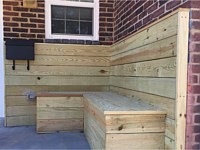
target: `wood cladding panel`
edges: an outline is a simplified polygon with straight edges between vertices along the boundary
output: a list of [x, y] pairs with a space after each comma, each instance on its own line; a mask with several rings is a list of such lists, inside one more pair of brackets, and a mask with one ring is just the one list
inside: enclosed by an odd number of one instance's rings
[[76, 66], [31, 66], [29, 71], [26, 70], [25, 65], [16, 65], [17, 69], [13, 71], [12, 69], [12, 65], [6, 65], [5, 68], [6, 74], [7, 76], [11, 76], [15, 75], [18, 76], [22, 75], [25, 76], [25, 75], [29, 76], [40, 75], [46, 75], [57, 76], [61, 75], [62, 76], [109, 76], [109, 67], [94, 67]]
[[82, 76], [84, 77], [78, 76], [79, 77], [75, 76], [40, 76], [38, 80], [38, 76], [7, 76], [5, 80], [6, 85], [78, 85], [76, 86], [83, 85], [109, 85], [109, 77], [88, 77]]
[[175, 119], [175, 100], [173, 99], [168, 98], [155, 95], [144, 93], [132, 90], [122, 88], [111, 86], [110, 89], [111, 91], [116, 92], [120, 94], [125, 95], [129, 97], [132, 97], [140, 100], [151, 105], [154, 105], [166, 111], [167, 113], [167, 117], [172, 118], [170, 119]]
[[8, 116], [4, 119], [6, 119], [6, 125], [7, 127], [18, 126], [33, 125], [35, 125], [36, 120], [36, 116], [34, 115], [29, 115], [31, 116], [26, 115], [24, 116], [14, 116], [8, 117]]
[[83, 98], [81, 97], [38, 97], [37, 100], [37, 106], [38, 108], [43, 107], [53, 108], [56, 107], [66, 107], [64, 108], [69, 107], [83, 107]]
[[60, 107], [50, 108], [47, 107], [43, 108], [39, 107], [38, 109], [37, 107], [37, 119], [72, 119], [72, 118], [74, 119], [83, 118], [83, 108], [75, 108], [77, 107], [71, 108]]
[[133, 90], [142, 92], [166, 97], [171, 98], [175, 98], [176, 96], [176, 90], [175, 79], [171, 78], [146, 78], [130, 77], [126, 77], [112, 76], [110, 79], [110, 84], [117, 87], [120, 87]]
[[108, 134], [107, 136], [106, 145], [106, 149], [164, 149], [164, 133], [144, 133], [142, 134]]
[[[35, 55], [35, 59], [34, 61], [30, 61], [30, 66], [35, 65], [47, 65], [64, 66], [98, 66], [109, 66], [110, 64], [110, 58], [108, 57], [99, 57], [77, 56], [50, 56], [42, 55]], [[22, 64], [26, 65], [26, 62], [24, 61], [22, 61], [18, 60], [20, 61], [16, 61], [16, 65]], [[8, 64], [10, 64], [11, 66], [12, 62], [13, 61], [7, 60], [5, 62], [6, 66]]]
[[36, 104], [36, 100], [27, 100], [27, 97], [25, 96], [6, 96], [6, 106], [33, 106], [31, 105], [35, 106]]
[[148, 61], [136, 63], [126, 64], [114, 66], [111, 66], [110, 73], [113, 76], [134, 76], [151, 77], [176, 77], [176, 57], [172, 57], [172, 58], [161, 59], [157, 60]]
[[177, 34], [178, 20], [178, 14], [174, 14], [173, 16], [170, 16], [162, 21], [155, 24], [144, 30], [140, 30], [140, 31], [125, 39], [117, 43], [112, 47], [113, 51], [113, 54], [121, 53], [121, 52], [129, 50], [135, 48], [143, 46], [148, 44], [153, 43], [160, 40], [173, 36]]
[[10, 106], [6, 108], [6, 115], [9, 116], [26, 116], [31, 115], [29, 116], [33, 115], [36, 115], [36, 107], [34, 106]]
[[59, 44], [41, 43], [36, 43], [35, 46], [35, 53], [38, 55], [58, 55], [67, 56], [65, 55], [72, 56], [109, 56], [111, 52], [110, 53], [110, 48], [109, 46], [97, 45], [85, 45], [67, 44]]
[[165, 116], [163, 115], [107, 115], [106, 118], [106, 133], [116, 133], [120, 134], [125, 133], [129, 134], [134, 133], [140, 133], [144, 132], [153, 133], [159, 132], [157, 133], [164, 132], [165, 130]]
[[83, 131], [83, 119], [57, 119], [59, 120], [53, 119], [37, 119], [37, 132], [40, 133], [50, 133], [60, 131]]
[[5, 88], [6, 89], [5, 91], [6, 95], [13, 96], [19, 95], [20, 97], [21, 95], [25, 96], [27, 92], [33, 91], [37, 92], [44, 91], [52, 91], [56, 92], [61, 91], [107, 91], [109, 90], [109, 86], [93, 85], [78, 85], [80, 86], [74, 85], [50, 85], [31, 85], [6, 85]]
[[83, 129], [83, 98], [81, 97], [37, 97], [37, 132], [40, 133], [44, 133], [62, 131], [82, 131]]

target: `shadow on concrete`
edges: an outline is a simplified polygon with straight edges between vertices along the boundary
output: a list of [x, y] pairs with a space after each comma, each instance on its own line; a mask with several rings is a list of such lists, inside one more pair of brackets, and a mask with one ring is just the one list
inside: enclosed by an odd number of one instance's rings
[[73, 149], [90, 149], [90, 147], [88, 143], [84, 134], [85, 133], [75, 132], [65, 132], [46, 134], [38, 134], [37, 135], [35, 126], [12, 127], [8, 128], [7, 128], [0, 126], [0, 149], [68, 149], [66, 150]]

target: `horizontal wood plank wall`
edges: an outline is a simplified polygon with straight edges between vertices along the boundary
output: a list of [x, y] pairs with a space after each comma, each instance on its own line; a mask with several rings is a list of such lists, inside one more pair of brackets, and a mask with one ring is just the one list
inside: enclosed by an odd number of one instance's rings
[[150, 104], [155, 105], [167, 111], [166, 127], [165, 136], [165, 149], [171, 148], [173, 150], [175, 141], [175, 116], [176, 82], [177, 40], [178, 18], [178, 14], [176, 13], [167, 17], [161, 21], [157, 23], [152, 25], [131, 37], [112, 46], [111, 67], [111, 72], [110, 83], [111, 85], [110, 90], [132, 97], [132, 96], [136, 97], [141, 100]]
[[34, 125], [36, 122], [36, 101], [28, 101], [26, 98], [26, 93], [32, 91], [98, 91], [109, 91], [110, 59], [110, 52], [109, 47], [105, 46], [75, 45], [51, 44], [35, 44], [35, 60], [30, 62], [30, 70], [26, 71], [27, 61], [16, 61], [16, 70], [12, 70], [12, 61], [5, 60], [5, 64], [6, 102], [6, 126]]

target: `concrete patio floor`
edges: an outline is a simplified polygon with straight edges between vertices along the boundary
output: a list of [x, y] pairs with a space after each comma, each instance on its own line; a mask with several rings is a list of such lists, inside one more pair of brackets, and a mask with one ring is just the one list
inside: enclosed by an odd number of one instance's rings
[[[65, 149], [69, 150], [70, 149], [90, 149], [90, 147], [88, 143], [84, 134], [85, 133], [75, 132], [65, 132], [46, 134], [38, 134], [37, 135], [35, 126], [34, 126], [12, 127], [8, 128], [3, 127], [1, 123], [0, 124], [0, 149]], [[3, 122], [2, 121], [0, 118], [0, 122]]]

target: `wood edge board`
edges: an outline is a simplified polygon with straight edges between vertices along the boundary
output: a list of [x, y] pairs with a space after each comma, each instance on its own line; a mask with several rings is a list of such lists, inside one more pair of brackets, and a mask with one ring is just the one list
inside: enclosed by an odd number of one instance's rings
[[103, 111], [104, 115], [129, 115], [130, 113], [130, 115], [134, 114], [137, 115], [141, 115], [146, 114], [144, 115], [149, 115], [156, 114], [154, 115], [159, 114], [165, 115], [168, 113], [165, 111], [104, 111], [104, 113]]
[[83, 97], [83, 94], [52, 94], [46, 93], [48, 94], [37, 94], [37, 97]]

